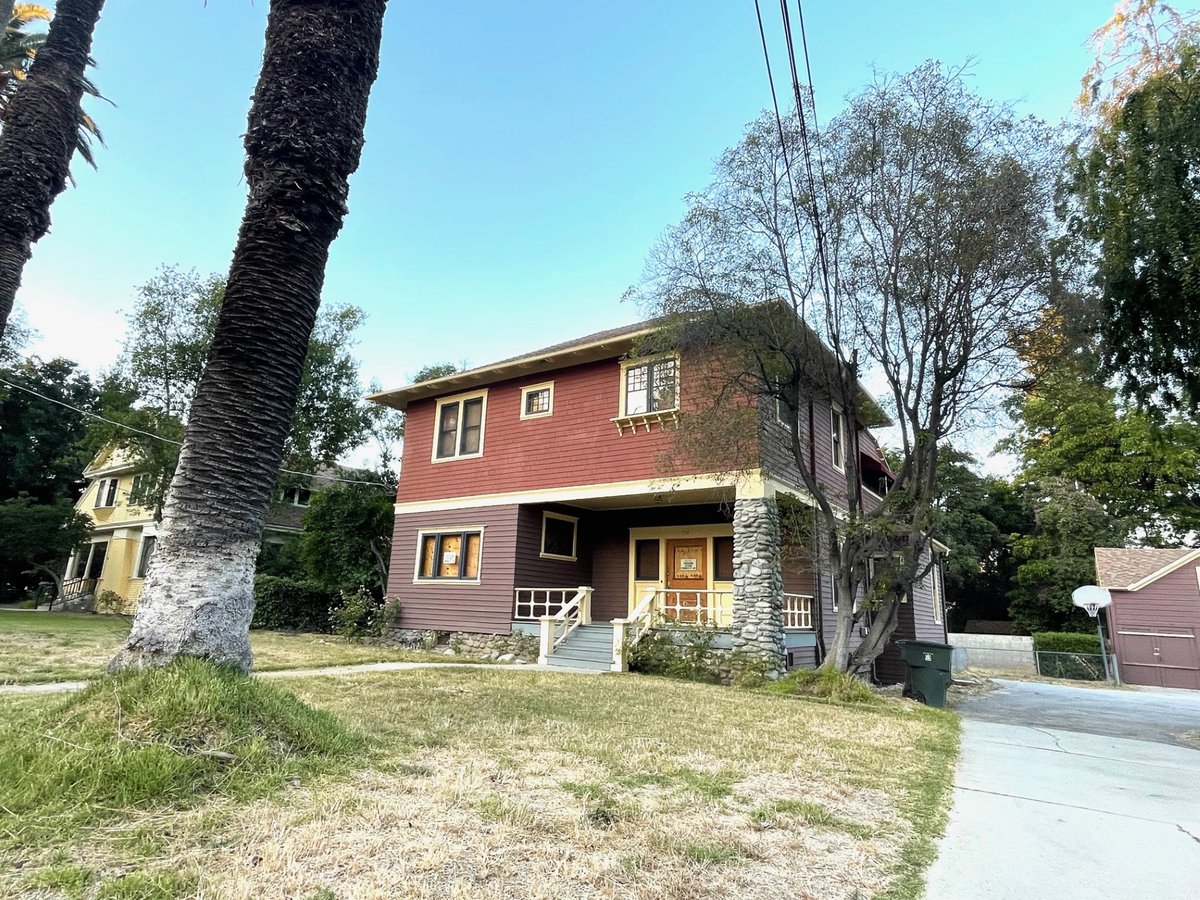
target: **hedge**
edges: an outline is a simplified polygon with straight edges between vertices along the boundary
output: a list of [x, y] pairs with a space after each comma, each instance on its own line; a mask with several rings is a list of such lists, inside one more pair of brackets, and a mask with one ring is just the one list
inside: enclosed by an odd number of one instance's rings
[[261, 575], [254, 579], [255, 608], [251, 627], [267, 629], [289, 629], [326, 633], [330, 632], [330, 610], [341, 601], [338, 592], [328, 590], [314, 583], [273, 576]]
[[1033, 649], [1038, 652], [1078, 653], [1099, 655], [1101, 651], [1098, 637], [1094, 634], [1051, 632], [1040, 632], [1032, 635], [1033, 641]]

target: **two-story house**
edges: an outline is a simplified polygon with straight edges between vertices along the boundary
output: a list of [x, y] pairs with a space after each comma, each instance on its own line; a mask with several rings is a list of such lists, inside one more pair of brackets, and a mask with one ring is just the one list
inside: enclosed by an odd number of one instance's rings
[[[66, 568], [60, 601], [89, 603], [102, 594], [117, 598], [112, 604], [96, 606], [97, 611], [129, 614], [135, 610], [156, 540], [157, 524], [153, 510], [130, 504], [139, 480], [148, 477], [138, 456], [114, 444], [103, 448], [82, 472], [87, 485], [75, 505], [76, 510], [92, 520], [93, 530], [89, 543], [71, 555]], [[263, 541], [277, 544], [299, 533], [311, 491], [305, 488], [291, 488], [269, 508]]]
[[[623, 669], [625, 648], [652, 627], [697, 625], [715, 629], [715, 647], [785, 657], [788, 666], [814, 666], [833, 631], [837, 597], [819, 556], [804, 546], [781, 547], [777, 496], [805, 497], [780, 411], [747, 398], [749, 433], [737, 440], [735, 463], [708, 467], [679, 452], [675, 435], [682, 416], [706, 403], [699, 362], [669, 351], [645, 353], [654, 325], [643, 323], [602, 332], [507, 360], [373, 395], [371, 399], [406, 412], [402, 475], [398, 489], [388, 593], [399, 599], [398, 633], [417, 641], [430, 632], [495, 635], [523, 632], [539, 635], [542, 662], [581, 668]], [[838, 407], [816, 395], [800, 402], [799, 427], [811, 444], [810, 464], [822, 482], [845, 485], [845, 454], [861, 454], [866, 498], [885, 492], [892, 473], [871, 434], [847, 435]], [[899, 636], [944, 640], [940, 581], [936, 569], [901, 610]], [[901, 680], [898, 656], [891, 648], [882, 660], [882, 678]]]

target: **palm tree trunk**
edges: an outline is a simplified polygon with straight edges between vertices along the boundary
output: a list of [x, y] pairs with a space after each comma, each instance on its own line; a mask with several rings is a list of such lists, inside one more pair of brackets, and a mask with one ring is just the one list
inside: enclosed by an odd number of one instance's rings
[[0, 137], [0, 337], [4, 332], [21, 280], [23, 268], [32, 254], [32, 245], [46, 233], [50, 224], [49, 207], [68, 182], [70, 161], [76, 148], [80, 118], [79, 108], [84, 89], [84, 73], [89, 57], [93, 32], [105, 0], [59, 0], [43, 47], [38, 52], [27, 79], [10, 102]]
[[357, 168], [362, 147], [368, 97], [376, 74], [386, 0], [272, 0], [262, 69], [249, 114], [245, 170], [249, 196], [209, 357], [192, 405], [185, 440], [165, 504], [159, 537], [129, 638], [109, 670], [165, 664], [180, 656], [200, 657], [248, 671], [252, 661], [247, 633], [253, 610], [252, 582], [266, 510], [281, 462], [309, 340], [318, 309], [328, 252], [346, 213], [349, 175]]

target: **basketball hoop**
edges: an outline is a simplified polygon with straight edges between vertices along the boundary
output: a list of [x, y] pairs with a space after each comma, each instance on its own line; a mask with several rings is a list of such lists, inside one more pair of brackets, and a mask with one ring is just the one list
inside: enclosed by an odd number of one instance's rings
[[1072, 594], [1072, 601], [1074, 605], [1083, 609], [1091, 618], [1096, 619], [1097, 635], [1104, 664], [1106, 681], [1110, 677], [1109, 661], [1104, 636], [1098, 616], [1099, 610], [1110, 605], [1112, 601], [1111, 595], [1107, 588], [1094, 585], [1085, 585], [1074, 590]]
[[1090, 617], [1095, 618], [1097, 615], [1100, 608], [1099, 604], [1093, 602], [1089, 602], [1082, 605], [1082, 607]]

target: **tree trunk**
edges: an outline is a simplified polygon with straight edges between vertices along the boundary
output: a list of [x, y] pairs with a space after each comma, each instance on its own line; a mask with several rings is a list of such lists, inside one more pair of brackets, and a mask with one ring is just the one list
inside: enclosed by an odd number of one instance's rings
[[21, 282], [23, 268], [32, 255], [32, 245], [46, 234], [50, 224], [49, 206], [65, 187], [69, 176], [69, 165], [76, 148], [84, 75], [90, 52], [93, 32], [105, 0], [59, 0], [43, 47], [38, 52], [27, 79], [10, 101], [0, 137], [0, 338], [3, 334]]
[[329, 246], [343, 225], [349, 180], [360, 159], [369, 93], [376, 74], [386, 0], [273, 0], [268, 20], [263, 65], [249, 115], [245, 170], [249, 196], [208, 361], [192, 404], [184, 443], [164, 508], [159, 537], [129, 638], [109, 670], [167, 664], [179, 656], [200, 657], [248, 671], [252, 661], [247, 632], [253, 611], [252, 578], [267, 506], [280, 465], [310, 336], [318, 309]]

